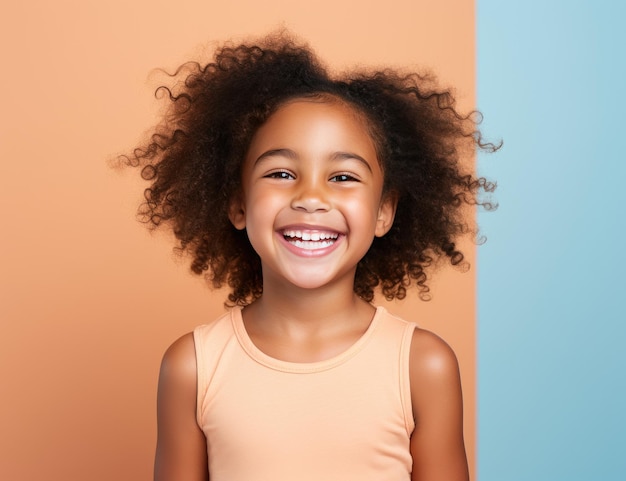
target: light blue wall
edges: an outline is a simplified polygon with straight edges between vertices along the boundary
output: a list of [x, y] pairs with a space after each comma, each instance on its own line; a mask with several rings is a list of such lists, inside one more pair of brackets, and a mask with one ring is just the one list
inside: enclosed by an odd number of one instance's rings
[[478, 106], [485, 116], [484, 129], [489, 138], [505, 140], [502, 151], [492, 156], [480, 156], [480, 173], [498, 181], [498, 212], [480, 214], [479, 222], [489, 241], [478, 250], [479, 356], [478, 469], [479, 481], [626, 480], [626, 149], [626, 2], [549, 0], [517, 2], [498, 0], [477, 0]]

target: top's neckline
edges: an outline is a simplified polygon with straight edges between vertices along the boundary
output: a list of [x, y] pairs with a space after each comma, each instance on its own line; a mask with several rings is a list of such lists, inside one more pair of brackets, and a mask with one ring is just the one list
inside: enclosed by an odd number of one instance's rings
[[281, 360], [270, 356], [263, 352], [253, 343], [246, 330], [243, 322], [242, 311], [240, 307], [232, 309], [231, 314], [232, 324], [237, 338], [244, 351], [254, 360], [267, 367], [284, 372], [303, 373], [309, 373], [327, 370], [337, 366], [345, 362], [359, 352], [369, 340], [379, 324], [382, 315], [385, 311], [384, 307], [378, 306], [367, 329], [349, 348], [335, 356], [325, 360], [313, 362], [301, 363]]

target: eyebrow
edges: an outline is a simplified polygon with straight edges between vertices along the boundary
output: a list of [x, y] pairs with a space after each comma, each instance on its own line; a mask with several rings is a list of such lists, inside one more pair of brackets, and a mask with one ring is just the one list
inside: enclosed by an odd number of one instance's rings
[[[261, 154], [254, 162], [255, 165], [267, 157], [278, 156], [283, 156], [293, 160], [298, 160], [298, 155], [293, 150], [284, 148], [282, 149], [275, 149], [269, 150]], [[364, 158], [357, 154], [352, 152], [342, 152], [335, 152], [330, 156], [331, 160], [343, 160], [354, 159], [364, 164], [371, 173], [372, 169], [369, 163]]]
[[268, 157], [277, 156], [283, 156], [297, 161], [297, 154], [293, 151], [289, 149], [282, 149], [275, 149], [269, 150], [263, 153], [256, 159], [254, 163], [255, 165], [264, 159]]

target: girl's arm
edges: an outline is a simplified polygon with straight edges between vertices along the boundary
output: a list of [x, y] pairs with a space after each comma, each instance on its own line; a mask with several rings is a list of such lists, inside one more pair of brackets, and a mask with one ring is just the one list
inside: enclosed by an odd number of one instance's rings
[[154, 477], [154, 481], [208, 481], [207, 453], [206, 438], [196, 422], [196, 363], [193, 336], [190, 332], [173, 343], [164, 355], [160, 370], [157, 401], [157, 414], [158, 430]]
[[412, 481], [469, 481], [469, 475], [463, 437], [463, 424], [462, 397], [458, 364], [455, 355], [449, 346], [434, 334], [424, 330], [416, 329], [412, 338], [410, 361], [410, 378], [413, 413], [416, 425], [411, 440], [410, 446], [413, 463]]

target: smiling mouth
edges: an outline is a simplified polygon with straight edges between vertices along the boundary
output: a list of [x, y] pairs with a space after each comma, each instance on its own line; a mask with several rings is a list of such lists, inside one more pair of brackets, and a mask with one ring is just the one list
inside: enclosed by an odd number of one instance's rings
[[286, 230], [282, 232], [284, 237], [289, 243], [299, 248], [311, 250], [325, 248], [331, 246], [338, 239], [339, 234], [334, 232], [314, 231]]

